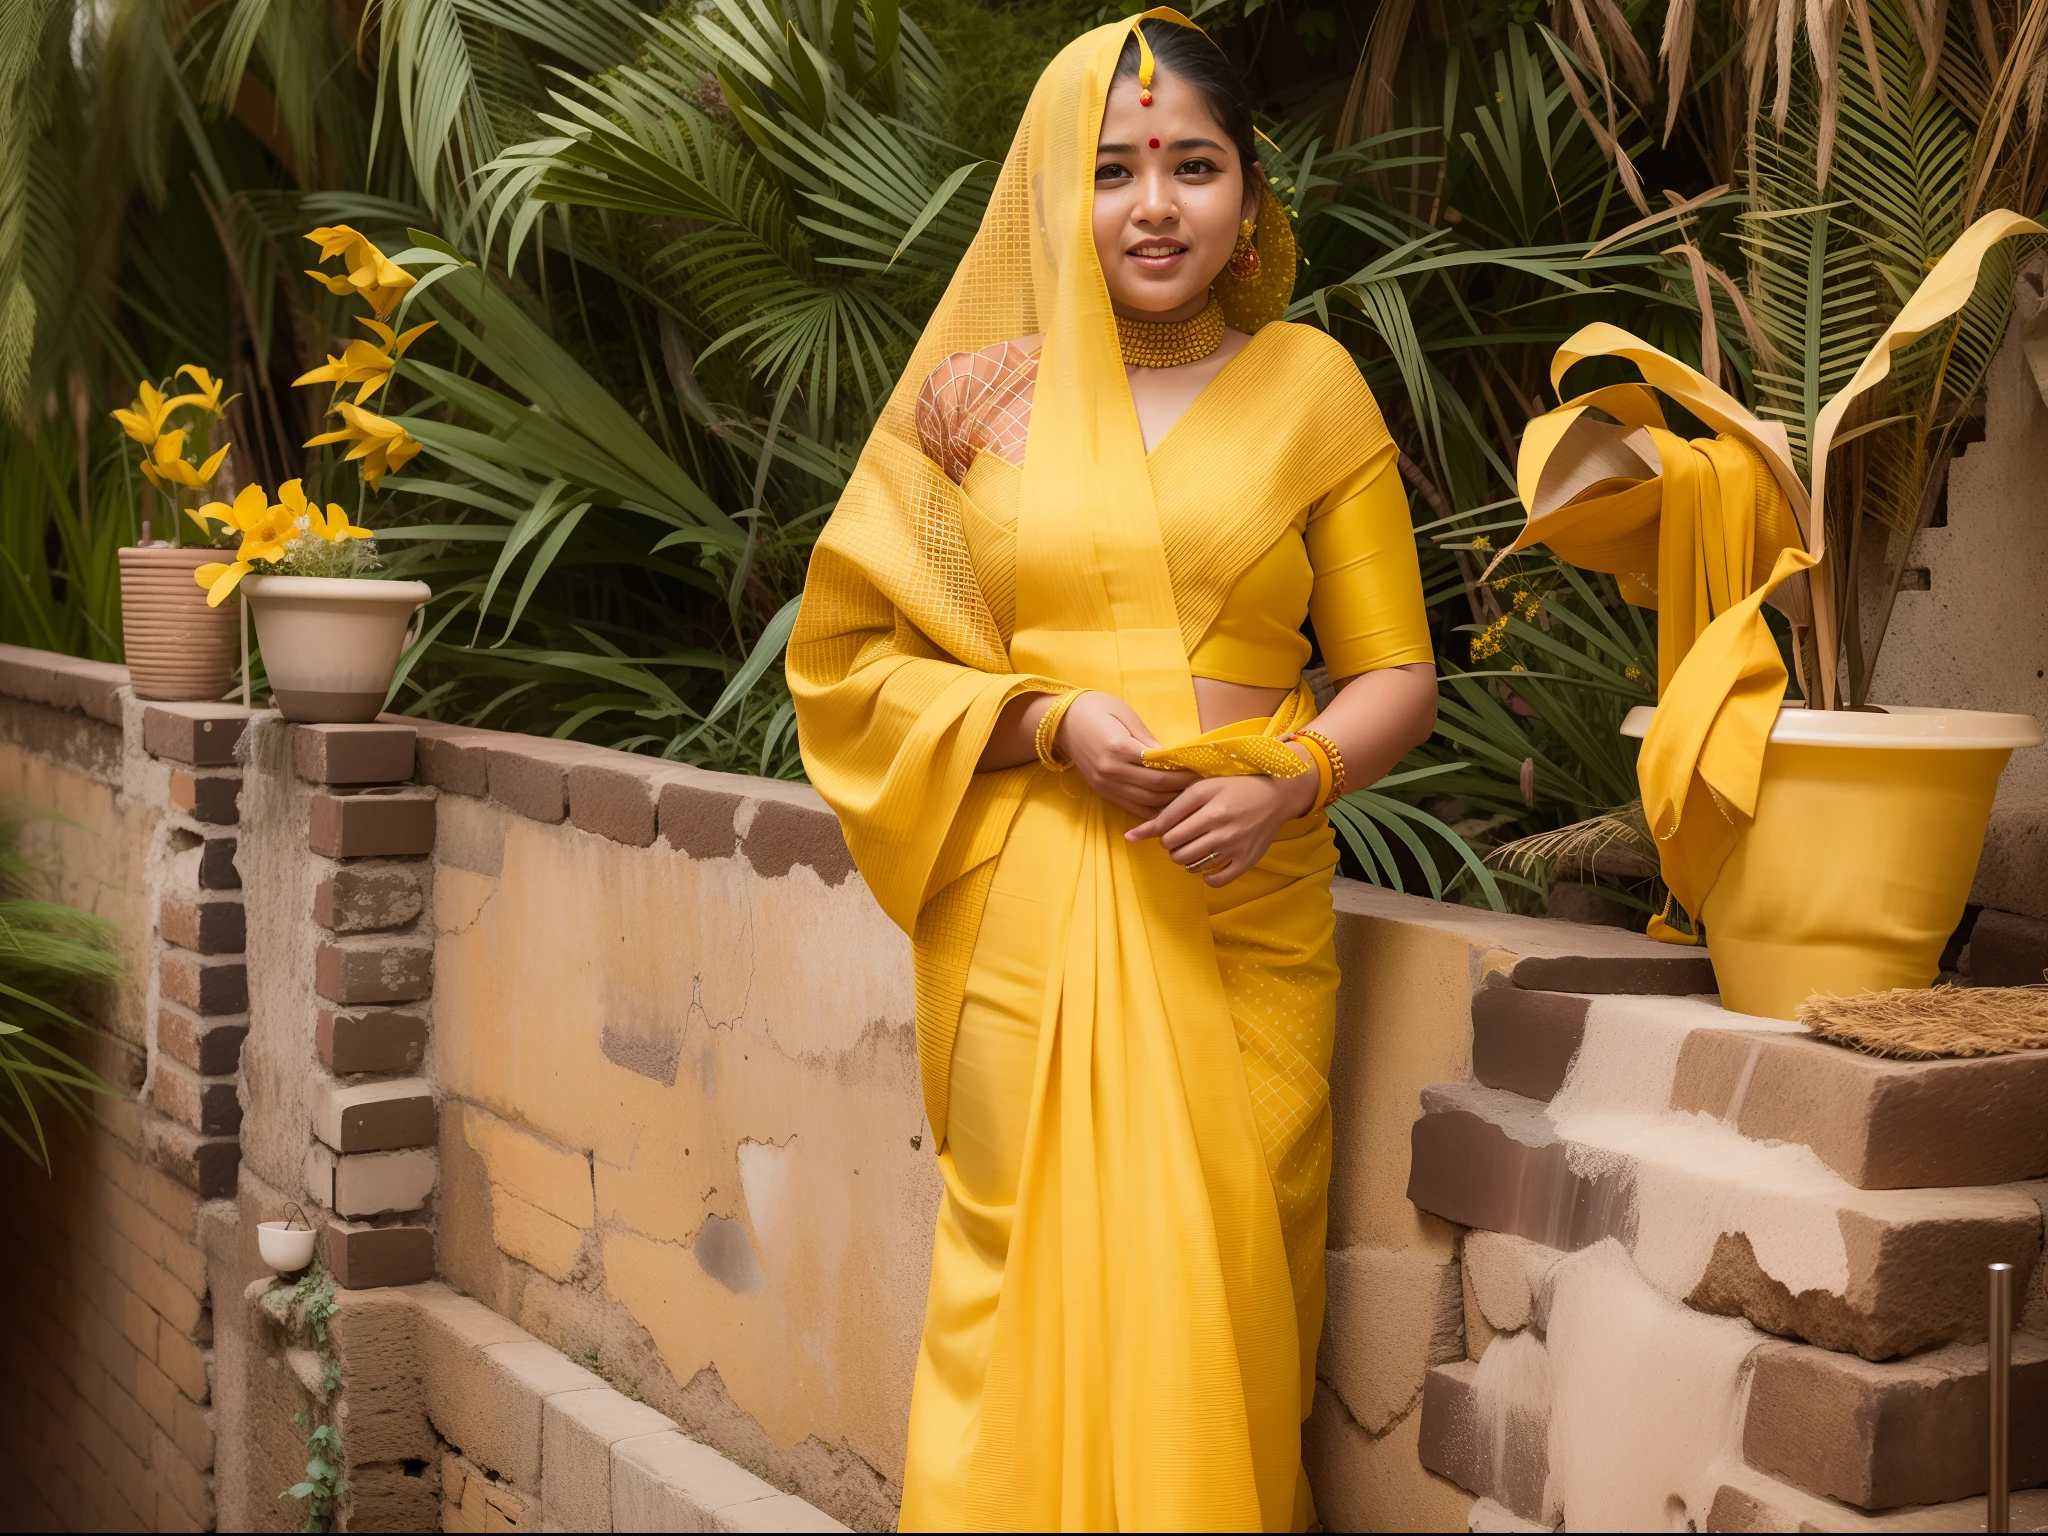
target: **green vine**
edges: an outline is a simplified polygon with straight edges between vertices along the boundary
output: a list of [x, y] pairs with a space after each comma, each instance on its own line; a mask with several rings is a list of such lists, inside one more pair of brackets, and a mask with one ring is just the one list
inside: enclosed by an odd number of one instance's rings
[[[342, 1366], [331, 1345], [329, 1325], [338, 1309], [335, 1282], [317, 1256], [296, 1285], [270, 1287], [259, 1298], [263, 1310], [295, 1337], [308, 1341], [320, 1365], [320, 1396], [323, 1406], [342, 1385]], [[294, 1424], [309, 1431], [305, 1440], [305, 1477], [278, 1496], [303, 1501], [305, 1508], [304, 1532], [331, 1531], [338, 1502], [347, 1491], [340, 1435], [328, 1422], [314, 1423], [312, 1411], [301, 1410], [293, 1414]]]

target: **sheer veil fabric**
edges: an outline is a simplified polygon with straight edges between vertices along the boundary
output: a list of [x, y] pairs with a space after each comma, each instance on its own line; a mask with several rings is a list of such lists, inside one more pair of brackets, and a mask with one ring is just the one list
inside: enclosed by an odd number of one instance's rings
[[[1247, 489], [1197, 549], [1163, 522], [1091, 232], [1095, 144], [1108, 86], [1133, 18], [1092, 30], [1065, 48], [1040, 79], [975, 241], [919, 343], [815, 552], [788, 662], [808, 773], [840, 818], [851, 852], [881, 907], [914, 938], [920, 1067], [947, 1188], [912, 1425], [902, 1528], [1301, 1529], [1313, 1516], [1299, 1455], [1322, 1307], [1323, 1200], [1328, 1178], [1327, 1067], [1335, 981], [1327, 886], [1335, 855], [1321, 815], [1291, 823], [1259, 870], [1217, 893], [1171, 864], [1157, 842], [1125, 843], [1126, 814], [1036, 765], [977, 776], [973, 767], [1006, 700], [1051, 685], [1098, 689], [1127, 699], [1167, 744], [1201, 737], [1187, 655], [1238, 576], [1309, 504], [1391, 447], [1369, 393], [1340, 346], [1305, 328], [1279, 325], [1224, 370], [1232, 412], [1204, 418], [1221, 479]], [[962, 533], [963, 491], [920, 448], [914, 416], [919, 385], [948, 356], [1043, 332], [1016, 526], [1013, 624], [998, 624]], [[1011, 1204], [970, 1212], [947, 1151], [954, 1045], [982, 921], [999, 874], [1043, 899], [1004, 906], [1007, 945], [1034, 968], [1020, 985], [1037, 1023], [1029, 1108]], [[1266, 286], [1225, 296], [1243, 329], [1277, 316], [1293, 283], [1293, 239], [1269, 193], [1259, 228]], [[988, 1228], [988, 1284], [962, 1274], [948, 1222]], [[1305, 688], [1249, 733], [1276, 737], [1314, 712]], [[1260, 971], [1245, 955], [1299, 956], [1298, 972]]]

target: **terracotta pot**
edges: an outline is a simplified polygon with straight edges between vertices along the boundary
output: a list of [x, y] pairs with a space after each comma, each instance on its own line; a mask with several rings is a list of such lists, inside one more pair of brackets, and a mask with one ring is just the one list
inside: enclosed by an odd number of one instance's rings
[[431, 596], [431, 589], [422, 582], [250, 575], [240, 585], [249, 600], [267, 676], [277, 704], [286, 719], [306, 723], [361, 723], [374, 720], [381, 709], [415, 615]]
[[192, 574], [200, 565], [232, 558], [232, 554], [208, 547], [176, 547], [160, 543], [119, 549], [124, 647], [132, 685], [139, 698], [162, 701], [200, 701], [224, 698], [232, 685], [239, 644], [240, 607], [232, 599], [213, 609]]
[[[1736, 1012], [1789, 1019], [1814, 991], [1838, 994], [1925, 987], [1936, 979], [1941, 952], [1962, 917], [1977, 866], [2000, 773], [2014, 749], [2038, 745], [2043, 738], [2031, 716], [1887, 705], [1883, 712], [1810, 711], [1792, 704], [1781, 710], [1766, 747], [1754, 820], [1742, 830], [1703, 905], [1702, 919], [1723, 1006]], [[1624, 736], [1645, 736], [1655, 710], [1639, 706], [1621, 726]]]

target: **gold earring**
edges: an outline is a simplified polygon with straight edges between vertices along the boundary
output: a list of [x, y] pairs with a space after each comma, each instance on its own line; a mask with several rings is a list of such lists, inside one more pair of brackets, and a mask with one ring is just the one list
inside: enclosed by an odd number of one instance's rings
[[1261, 259], [1254, 242], [1256, 227], [1252, 221], [1242, 221], [1239, 235], [1232, 254], [1227, 264], [1227, 269], [1232, 277], [1241, 282], [1254, 280], [1261, 272]]

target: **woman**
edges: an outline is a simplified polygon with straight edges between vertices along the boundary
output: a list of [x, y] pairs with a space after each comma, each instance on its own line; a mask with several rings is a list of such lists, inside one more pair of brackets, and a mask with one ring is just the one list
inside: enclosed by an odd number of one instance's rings
[[[1303, 1529], [1314, 1517], [1298, 1453], [1321, 1325], [1334, 991], [1327, 798], [1376, 780], [1433, 726], [1436, 688], [1409, 519], [1384, 425], [1350, 358], [1323, 333], [1281, 322], [1297, 261], [1285, 214], [1266, 188], [1242, 85], [1215, 47], [1176, 12], [1161, 10], [1094, 30], [1062, 51], [1038, 84], [978, 235], [929, 326], [815, 552], [788, 666], [807, 762], [877, 900], [914, 937], [921, 1072], [945, 1186], [912, 1406], [901, 1528]], [[1342, 691], [1320, 718], [1302, 681], [1307, 613]]]

